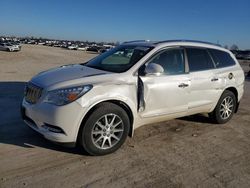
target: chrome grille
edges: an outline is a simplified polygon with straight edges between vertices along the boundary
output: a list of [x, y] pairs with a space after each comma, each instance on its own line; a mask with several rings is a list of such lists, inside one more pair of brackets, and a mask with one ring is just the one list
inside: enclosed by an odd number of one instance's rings
[[25, 94], [24, 92], [25, 100], [28, 102], [32, 104], [38, 103], [37, 102], [41, 96], [42, 92], [42, 88], [39, 87], [29, 82], [26, 86], [25, 89]]

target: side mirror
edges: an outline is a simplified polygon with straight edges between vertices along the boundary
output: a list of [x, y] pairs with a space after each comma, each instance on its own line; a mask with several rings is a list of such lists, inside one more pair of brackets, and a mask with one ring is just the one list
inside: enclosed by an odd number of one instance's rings
[[145, 69], [145, 74], [148, 75], [154, 75], [158, 76], [162, 74], [164, 72], [164, 68], [160, 65], [155, 63], [151, 63], [147, 65]]

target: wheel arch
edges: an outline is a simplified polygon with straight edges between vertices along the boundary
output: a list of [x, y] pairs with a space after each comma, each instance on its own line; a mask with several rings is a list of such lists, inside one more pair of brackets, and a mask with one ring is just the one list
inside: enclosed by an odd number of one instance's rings
[[234, 87], [229, 87], [224, 90], [232, 91], [230, 92], [234, 93], [235, 96], [238, 103], [238, 92], [236, 88]]
[[229, 87], [224, 90], [225, 92], [227, 90], [232, 92], [232, 94], [233, 92], [236, 98], [236, 103], [235, 114], [238, 110], [239, 105], [238, 98], [238, 92], [236, 88], [234, 87]]
[[87, 120], [87, 119], [95, 110], [97, 108], [104, 103], [112, 103], [117, 105], [121, 107], [127, 114], [129, 118], [130, 122], [129, 132], [129, 136], [132, 137], [133, 135], [134, 120], [134, 116], [132, 111], [129, 105], [124, 102], [120, 100], [114, 99], [108, 99], [110, 100], [101, 101], [91, 107], [84, 116], [81, 122], [80, 126], [78, 130], [77, 137], [77, 142], [78, 142], [80, 138], [79, 134], [84, 126], [84, 125]]

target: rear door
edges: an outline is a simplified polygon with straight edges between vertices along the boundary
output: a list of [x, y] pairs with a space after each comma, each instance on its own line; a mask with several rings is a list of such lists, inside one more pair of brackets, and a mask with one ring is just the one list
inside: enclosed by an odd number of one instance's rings
[[187, 58], [188, 58], [189, 72], [191, 82], [190, 89], [190, 93], [188, 99], [188, 108], [189, 114], [205, 112], [209, 112], [212, 107], [217, 100], [221, 93], [221, 86], [222, 82], [218, 76], [215, 72], [215, 66], [211, 57], [207, 49], [203, 48], [186, 48]]

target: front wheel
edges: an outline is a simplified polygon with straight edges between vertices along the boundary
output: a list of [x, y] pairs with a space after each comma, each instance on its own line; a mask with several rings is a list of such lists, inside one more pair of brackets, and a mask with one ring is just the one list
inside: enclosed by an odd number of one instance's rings
[[115, 104], [111, 103], [103, 103], [97, 107], [93, 113], [89, 116], [86, 122], [81, 131], [81, 138], [80, 142], [83, 147], [89, 154], [94, 155], [103, 155], [111, 153], [117, 150], [125, 141], [128, 134], [129, 130], [130, 123], [129, 118], [125, 110], [124, 110], [119, 106]]
[[232, 117], [235, 111], [236, 107], [236, 98], [233, 92], [226, 90], [222, 95], [217, 104], [214, 110], [210, 115], [211, 119], [215, 122], [221, 124], [223, 124], [229, 121]]

